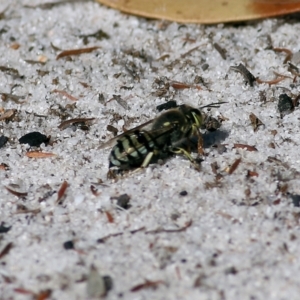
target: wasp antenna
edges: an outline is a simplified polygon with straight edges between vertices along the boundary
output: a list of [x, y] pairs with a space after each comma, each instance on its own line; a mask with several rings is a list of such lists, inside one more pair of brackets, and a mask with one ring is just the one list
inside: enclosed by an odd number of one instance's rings
[[215, 102], [217, 103], [213, 103], [203, 106], [201, 106], [200, 109], [207, 108], [219, 108], [221, 104], [229, 103], [227, 102]]

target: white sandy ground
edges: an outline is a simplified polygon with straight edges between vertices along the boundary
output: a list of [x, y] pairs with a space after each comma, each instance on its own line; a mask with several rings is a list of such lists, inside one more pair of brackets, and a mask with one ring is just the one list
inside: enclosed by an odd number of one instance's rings
[[[19, 103], [3, 97], [0, 101], [1, 110], [17, 109], [17, 113], [11, 122], [0, 121], [0, 134], [8, 137], [9, 141], [0, 151], [0, 163], [8, 164], [9, 170], [0, 170], [1, 186], [0, 221], [4, 227], [12, 226], [9, 232], [0, 234], [0, 252], [11, 242], [14, 246], [0, 258], [0, 299], [32, 299], [33, 295], [24, 292], [38, 293], [49, 288], [52, 292], [48, 299], [88, 299], [87, 280], [92, 264], [101, 275], [109, 275], [113, 281], [113, 287], [106, 299], [282, 299], [300, 299], [300, 255], [299, 208], [294, 206], [290, 194], [300, 194], [299, 108], [281, 119], [277, 107], [279, 94], [286, 93], [294, 98], [300, 93], [299, 76], [294, 80], [284, 61], [285, 53], [274, 53], [270, 46], [288, 48], [294, 53], [299, 51], [300, 23], [294, 18], [265, 20], [239, 25], [219, 25], [215, 26], [183, 25], [128, 16], [90, 1], [57, 5], [51, 8], [27, 8], [23, 5], [38, 5], [43, 1], [23, 1], [1, 0], [0, 11], [6, 10], [0, 22], [0, 65], [18, 70], [19, 77], [3, 69], [0, 73], [0, 92], [24, 96]], [[112, 125], [122, 132], [122, 127], [131, 128], [157, 116], [156, 106], [171, 99], [197, 107], [219, 101], [227, 101], [221, 107], [211, 110], [212, 116], [225, 118], [220, 131], [205, 138], [207, 144], [227, 144], [225, 153], [208, 145], [200, 173], [194, 170], [186, 157], [173, 156], [162, 165], [152, 165], [142, 172], [129, 174], [117, 181], [107, 179], [109, 149], [99, 149], [99, 145], [113, 136], [107, 129], [107, 125]], [[19, 145], [18, 138], [33, 130], [51, 136], [51, 145], [41, 147], [44, 152], [56, 153], [57, 157], [33, 159], [26, 156], [29, 145]], [[154, 81], [161, 76], [193, 85], [196, 75], [204, 79], [203, 89], [168, 90], [163, 97], [155, 96]], [[242, 62], [257, 77], [263, 80], [275, 79], [274, 71], [290, 76], [276, 85], [261, 84], [247, 85], [242, 75], [228, 69]], [[72, 126], [61, 131], [58, 127], [64, 117], [95, 117], [88, 131]], [[96, 46], [101, 47], [91, 53], [55, 60], [58, 52], [51, 44], [63, 50]], [[131, 209], [121, 210], [111, 198], [125, 193], [130, 196]], [[90, 37], [86, 46], [80, 35], [93, 33], [101, 29], [111, 37], [101, 40]], [[248, 118], [251, 111], [264, 123], [255, 133]], [[65, 180], [69, 185], [61, 205], [57, 204], [58, 190]], [[257, 147], [256, 152], [233, 148], [235, 142]], [[226, 170], [240, 157], [242, 162], [230, 176]], [[136, 65], [138, 78], [131, 76], [126, 69], [132, 62]], [[77, 99], [76, 103], [53, 90], [64, 90]], [[5, 187], [28, 193], [24, 198], [13, 195]], [[226, 61], [214, 47], [214, 42], [226, 50]], [[74, 250], [64, 250], [63, 243], [72, 239], [74, 243]], [[221, 179], [217, 180], [210, 164], [217, 164]], [[38, 60], [45, 57], [46, 64], [31, 64], [24, 60]], [[113, 100], [113, 95], [120, 95], [126, 105]], [[157, 282], [141, 288], [136, 288], [147, 281]], [[91, 185], [98, 189], [98, 197], [91, 192]], [[197, 46], [196, 50], [185, 56], [180, 56]], [[33, 212], [22, 212], [22, 205]], [[187, 191], [187, 196], [180, 196], [180, 191]], [[100, 243], [99, 239], [112, 235]], [[167, 67], [177, 59], [178, 63]], [[190, 224], [186, 229], [175, 231]]]

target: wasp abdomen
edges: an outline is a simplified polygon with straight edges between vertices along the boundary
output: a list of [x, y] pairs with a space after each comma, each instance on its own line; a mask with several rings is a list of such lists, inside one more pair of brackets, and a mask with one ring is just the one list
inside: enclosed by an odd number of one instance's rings
[[141, 166], [143, 162], [148, 154], [154, 151], [157, 146], [154, 138], [148, 132], [144, 131], [138, 131], [138, 130], [127, 135], [126, 134], [118, 140], [116, 144], [113, 148], [110, 154], [109, 161], [109, 167], [115, 166], [122, 169], [127, 169]]

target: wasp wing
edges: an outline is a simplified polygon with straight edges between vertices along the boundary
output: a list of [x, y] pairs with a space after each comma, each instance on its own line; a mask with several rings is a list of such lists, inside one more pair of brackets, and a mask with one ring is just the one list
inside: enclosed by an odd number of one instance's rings
[[135, 131], [143, 129], [147, 127], [151, 124], [152, 124], [155, 119], [152, 119], [140, 125], [126, 131], [121, 134], [116, 136], [109, 140], [101, 144], [98, 149], [104, 149], [113, 146], [116, 142], [118, 140], [124, 136], [126, 135], [130, 135], [130, 134], [135, 132]]

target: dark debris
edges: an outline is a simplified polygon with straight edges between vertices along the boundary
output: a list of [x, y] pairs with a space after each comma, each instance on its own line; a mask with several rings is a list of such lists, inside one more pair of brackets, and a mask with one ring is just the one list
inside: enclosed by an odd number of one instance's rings
[[46, 146], [51, 138], [46, 136], [47, 135], [42, 134], [39, 132], [31, 132], [27, 134], [26, 134], [19, 139], [19, 142], [22, 144], [28, 144], [32, 147], [36, 146], [39, 147], [43, 142]]

